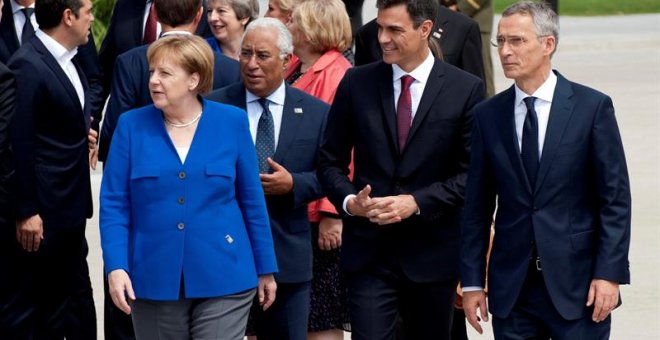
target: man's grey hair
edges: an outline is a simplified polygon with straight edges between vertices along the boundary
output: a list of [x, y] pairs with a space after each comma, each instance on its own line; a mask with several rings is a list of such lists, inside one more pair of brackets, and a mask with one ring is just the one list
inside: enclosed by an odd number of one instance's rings
[[282, 59], [289, 55], [293, 53], [293, 49], [292, 38], [291, 34], [287, 28], [282, 22], [277, 19], [271, 18], [259, 18], [248, 25], [245, 30], [243, 37], [241, 41], [241, 46], [248, 33], [255, 29], [275, 29], [278, 35], [277, 46], [280, 52], [279, 55], [280, 59]]
[[517, 14], [527, 15], [531, 16], [535, 29], [536, 33], [539, 37], [546, 36], [553, 36], [555, 39], [555, 50], [558, 43], [559, 28], [558, 17], [557, 15], [545, 1], [521, 1], [511, 5], [504, 10], [501, 17], [505, 17]]

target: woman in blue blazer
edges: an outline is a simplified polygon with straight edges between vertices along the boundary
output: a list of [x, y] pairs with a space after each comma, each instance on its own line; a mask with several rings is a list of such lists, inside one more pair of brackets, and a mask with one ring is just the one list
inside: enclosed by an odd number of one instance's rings
[[131, 313], [138, 339], [148, 339], [165, 333], [186, 338], [242, 339], [250, 306], [256, 290], [263, 309], [267, 308], [274, 300], [276, 287], [273, 275], [277, 268], [263, 191], [259, 180], [257, 162], [245, 112], [237, 108], [204, 100], [200, 96], [212, 87], [213, 52], [204, 40], [193, 36], [175, 35], [157, 40], [149, 48], [150, 79], [149, 86], [154, 104], [128, 112], [121, 116], [111, 147], [102, 182], [100, 225], [104, 260], [113, 302], [126, 313]]

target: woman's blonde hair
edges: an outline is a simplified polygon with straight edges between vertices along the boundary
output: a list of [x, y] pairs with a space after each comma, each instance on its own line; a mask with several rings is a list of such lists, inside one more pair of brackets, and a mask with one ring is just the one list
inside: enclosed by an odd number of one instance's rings
[[152, 65], [161, 60], [167, 59], [172, 61], [191, 74], [196, 73], [199, 75], [199, 82], [195, 90], [197, 93], [204, 94], [208, 92], [212, 89], [213, 81], [214, 55], [208, 43], [203, 39], [194, 35], [175, 34], [156, 39], [149, 47], [147, 53], [148, 63]]
[[352, 37], [350, 21], [344, 3], [340, 0], [306, 0], [297, 5], [293, 12], [292, 21], [297, 24], [302, 35], [306, 37], [311, 47], [314, 51], [323, 53], [334, 49], [343, 52], [351, 46], [352, 41]]

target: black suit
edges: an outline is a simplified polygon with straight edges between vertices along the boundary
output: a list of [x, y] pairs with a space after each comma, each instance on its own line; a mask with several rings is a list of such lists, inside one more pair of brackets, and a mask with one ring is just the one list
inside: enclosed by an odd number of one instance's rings
[[[397, 314], [403, 316], [407, 339], [448, 338], [453, 296], [458, 278], [459, 216], [467, 170], [469, 142], [472, 121], [470, 109], [485, 97], [483, 85], [479, 79], [439, 60], [435, 60], [413, 121], [404, 151], [400, 154], [397, 136], [395, 102], [392, 84], [392, 66], [379, 62], [349, 70], [339, 86], [329, 115], [325, 137], [320, 153], [319, 178], [328, 197], [338, 210], [343, 212], [342, 204], [347, 195], [356, 193], [368, 184], [372, 187], [372, 198], [411, 193], [421, 211], [398, 223], [387, 226], [379, 226], [362, 217], [344, 216], [344, 225], [341, 264], [348, 274], [350, 312], [354, 339], [387, 338], [392, 335]], [[353, 149], [354, 172], [352, 181], [347, 177]], [[374, 332], [364, 331], [375, 324], [380, 324]]]
[[[467, 16], [450, 10], [440, 5], [439, 10], [435, 20], [431, 38], [439, 41], [444, 61], [476, 76], [484, 80], [484, 68], [481, 53], [481, 38], [478, 24]], [[382, 60], [382, 50], [378, 42], [378, 28], [375, 19], [360, 28], [357, 32], [355, 39], [355, 66], [364, 65], [376, 61]]]
[[14, 113], [15, 97], [15, 80], [11, 71], [0, 61], [0, 228], [3, 234], [5, 229], [9, 229], [11, 238], [14, 236], [13, 199], [13, 180], [14, 168], [10, 142], [10, 123]]
[[82, 68], [74, 61], [85, 95], [83, 108], [70, 80], [36, 34], [14, 54], [8, 63], [16, 77], [16, 113], [12, 121], [12, 139], [16, 168], [17, 189], [15, 195], [17, 219], [22, 220], [37, 214], [43, 219], [44, 238], [38, 251], [30, 253], [23, 251], [15, 241], [12, 258], [18, 263], [15, 272], [8, 273], [14, 287], [12, 300], [4, 303], [6, 315], [14, 325], [7, 333], [8, 338], [21, 338], [66, 337], [70, 339], [88, 339], [96, 337], [96, 325], [95, 312], [86, 258], [88, 248], [85, 238], [85, 223], [92, 215], [92, 203], [87, 140], [91, 120], [89, 90]]
[[[92, 125], [93, 128], [98, 131], [100, 122], [102, 118], [102, 112], [105, 101], [102, 84], [102, 71], [100, 65], [95, 43], [90, 32], [90, 39], [86, 44], [78, 47], [78, 52], [75, 59], [83, 70], [89, 85], [90, 104], [92, 115], [94, 118]], [[13, 54], [17, 51], [20, 46], [9, 1], [5, 1], [5, 4], [2, 9], [2, 18], [0, 21], [0, 62], [7, 63]]]
[[[139, 46], [143, 45], [144, 19], [145, 11], [147, 0], [117, 0], [113, 12], [107, 31], [99, 52], [99, 57], [103, 74], [103, 86], [106, 97], [110, 90], [114, 67], [116, 58], [123, 53]], [[207, 20], [206, 12], [205, 10], [196, 31], [196, 34], [206, 38], [212, 36]], [[204, 1], [204, 8], [206, 8], [206, 1]]]
[[[279, 139], [273, 160], [280, 164], [290, 172], [293, 178], [293, 192], [282, 195], [267, 195], [266, 200], [279, 270], [275, 277], [278, 287], [278, 293], [275, 303], [265, 312], [253, 313], [257, 333], [259, 340], [298, 339], [306, 339], [310, 282], [312, 278], [312, 263], [311, 230], [307, 212], [307, 204], [322, 196], [321, 187], [316, 176], [317, 153], [322, 135], [329, 106], [316, 98], [286, 84], [286, 93]], [[246, 90], [242, 83], [238, 83], [209, 94], [208, 99], [246, 109]]]

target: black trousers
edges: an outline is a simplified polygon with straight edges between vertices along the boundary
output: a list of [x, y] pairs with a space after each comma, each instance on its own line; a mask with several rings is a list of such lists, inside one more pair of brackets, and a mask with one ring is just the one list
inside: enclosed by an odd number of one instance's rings
[[0, 339], [46, 339], [91, 340], [96, 339], [96, 318], [92, 290], [87, 262], [88, 247], [85, 237], [85, 224], [67, 228], [45, 228], [44, 238], [38, 251], [29, 253], [21, 248], [15, 237], [15, 227], [2, 227], [0, 246], [3, 276], [0, 282]]
[[252, 318], [254, 329], [259, 340], [307, 340], [307, 329], [309, 313], [311, 281], [299, 283], [277, 283], [277, 289], [275, 302], [264, 312], [258, 302], [258, 296], [256, 296], [250, 313]]
[[585, 316], [577, 320], [567, 320], [562, 317], [555, 308], [548, 293], [541, 273], [534, 265], [530, 265], [527, 275], [520, 294], [510, 314], [505, 318], [500, 318], [493, 316], [492, 321], [494, 335], [496, 340], [545, 340], [549, 339], [558, 340], [570, 340], [574, 339], [589, 340], [602, 340], [609, 339], [611, 324], [611, 317], [597, 324], [591, 320], [593, 309], [585, 307]]
[[452, 325], [453, 305], [457, 280], [418, 283], [408, 279], [395, 261], [386, 261], [370, 265], [362, 271], [347, 273], [347, 280], [352, 340], [390, 340], [396, 338], [398, 319], [402, 319], [400, 331], [406, 339], [430, 339], [449, 340]]

